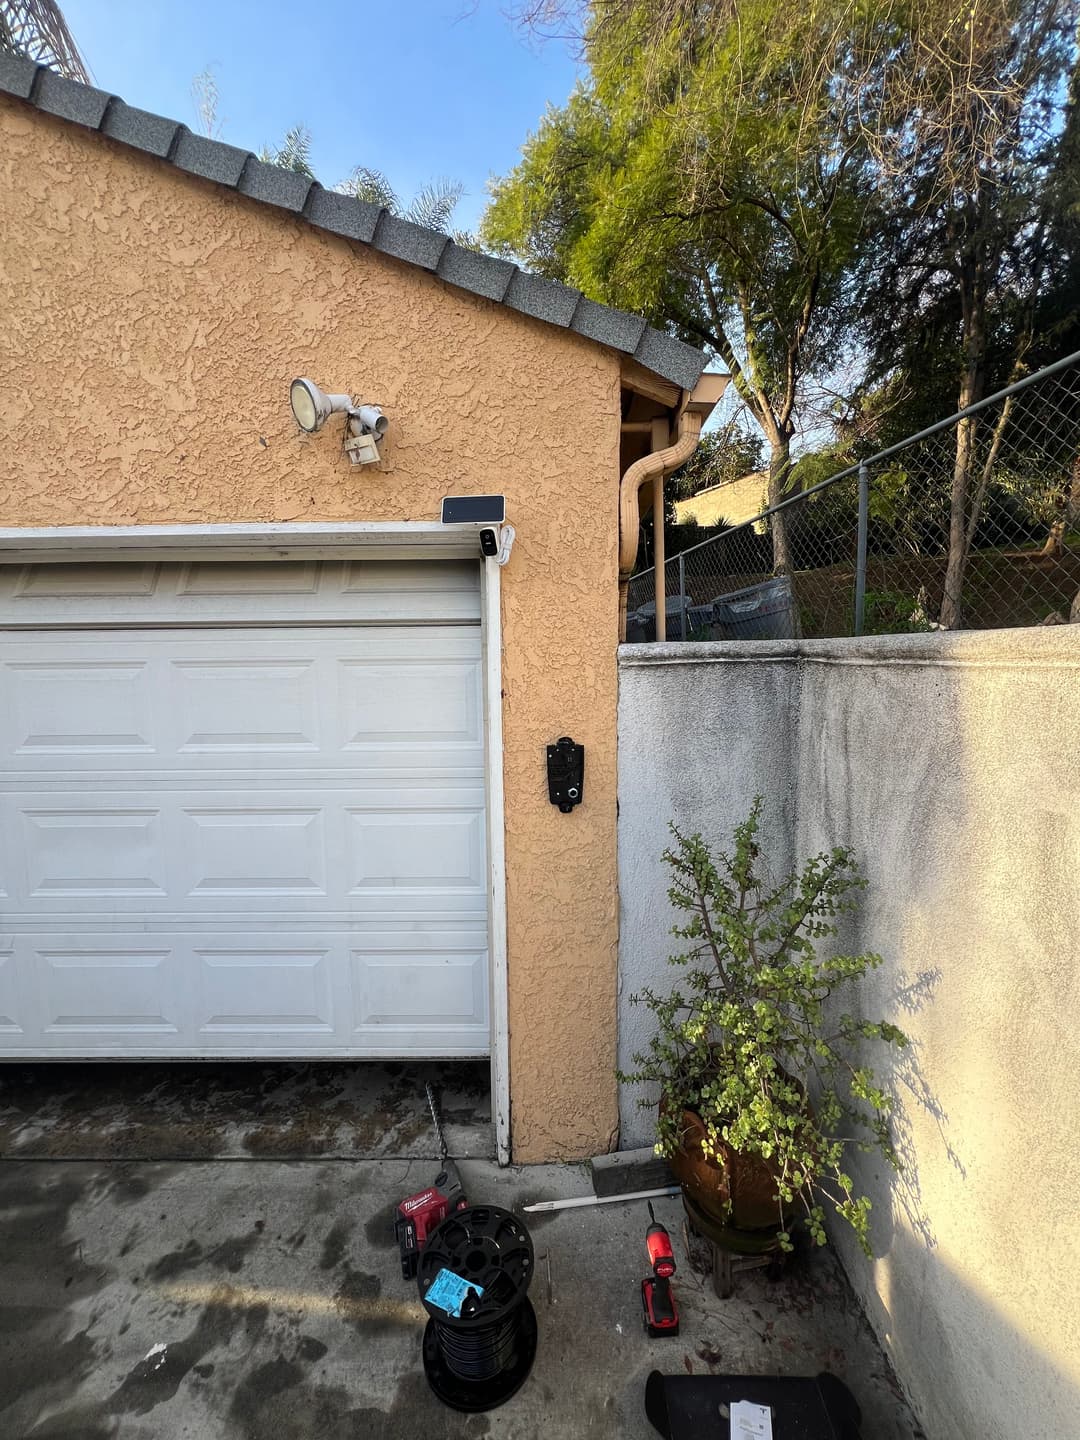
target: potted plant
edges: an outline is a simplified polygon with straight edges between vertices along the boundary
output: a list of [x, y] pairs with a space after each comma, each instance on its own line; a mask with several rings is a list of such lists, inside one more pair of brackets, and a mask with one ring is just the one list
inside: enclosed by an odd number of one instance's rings
[[763, 872], [758, 840], [762, 801], [760, 796], [734, 834], [734, 854], [715, 856], [699, 834], [684, 835], [672, 825], [674, 844], [663, 855], [674, 876], [668, 897], [684, 917], [671, 931], [684, 945], [668, 962], [684, 972], [669, 994], [646, 988], [631, 999], [651, 1010], [658, 1024], [645, 1053], [634, 1055], [634, 1072], [618, 1075], [623, 1083], [652, 1082], [660, 1091], [656, 1149], [673, 1163], [692, 1217], [703, 1212], [725, 1233], [764, 1232], [771, 1246], [791, 1250], [793, 1221], [801, 1220], [817, 1244], [825, 1244], [827, 1207], [848, 1223], [867, 1254], [870, 1199], [857, 1193], [844, 1163], [850, 1148], [877, 1149], [895, 1169], [899, 1164], [888, 1130], [890, 1102], [861, 1053], [871, 1043], [903, 1047], [908, 1037], [886, 1021], [866, 1021], [830, 999], [883, 962], [877, 954], [836, 955], [827, 942], [838, 933], [837, 917], [852, 910], [864, 885], [850, 849], [836, 848], [816, 856], [777, 883]]

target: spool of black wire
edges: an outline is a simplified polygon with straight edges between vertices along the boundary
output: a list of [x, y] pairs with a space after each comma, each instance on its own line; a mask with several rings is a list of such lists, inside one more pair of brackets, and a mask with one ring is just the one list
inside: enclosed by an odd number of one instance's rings
[[474, 1206], [448, 1216], [430, 1235], [420, 1256], [418, 1275], [419, 1295], [430, 1318], [423, 1338], [423, 1362], [428, 1381], [438, 1398], [458, 1411], [477, 1412], [491, 1410], [506, 1401], [524, 1384], [535, 1357], [537, 1338], [536, 1316], [527, 1294], [533, 1270], [533, 1246], [525, 1225], [514, 1214], [493, 1206]]

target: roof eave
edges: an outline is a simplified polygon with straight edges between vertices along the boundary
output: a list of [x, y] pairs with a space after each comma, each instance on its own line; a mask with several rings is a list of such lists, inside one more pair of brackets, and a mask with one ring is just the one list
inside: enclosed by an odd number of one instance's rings
[[415, 225], [361, 200], [324, 189], [318, 182], [261, 161], [249, 152], [193, 133], [181, 123], [127, 105], [118, 97], [69, 79], [24, 57], [0, 51], [0, 92], [61, 120], [98, 131], [111, 140], [150, 155], [202, 179], [231, 188], [251, 200], [297, 215], [313, 226], [425, 270], [457, 288], [578, 335], [627, 356], [646, 371], [685, 391], [696, 387], [707, 359], [703, 351], [653, 328], [639, 316], [598, 304], [572, 288], [519, 269], [512, 261], [459, 247], [443, 233]]

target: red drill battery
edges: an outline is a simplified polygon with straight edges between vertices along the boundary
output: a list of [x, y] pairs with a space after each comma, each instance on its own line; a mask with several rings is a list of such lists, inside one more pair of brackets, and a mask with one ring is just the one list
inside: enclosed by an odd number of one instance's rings
[[653, 1338], [679, 1335], [679, 1318], [670, 1281], [665, 1277], [647, 1277], [641, 1281], [643, 1320], [647, 1334]]

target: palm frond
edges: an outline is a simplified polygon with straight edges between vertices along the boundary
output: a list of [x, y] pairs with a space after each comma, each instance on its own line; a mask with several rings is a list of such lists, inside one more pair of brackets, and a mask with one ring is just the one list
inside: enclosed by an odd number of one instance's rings
[[405, 211], [404, 218], [428, 228], [448, 233], [454, 212], [464, 193], [463, 184], [442, 179], [429, 183], [421, 188]]
[[379, 170], [363, 166], [357, 166], [348, 176], [334, 187], [337, 192], [349, 195], [386, 209], [394, 214], [400, 213], [400, 202], [386, 175]]
[[66, 77], [87, 84], [91, 84], [91, 75], [59, 7], [54, 0], [0, 0], [0, 50], [18, 54], [50, 67]]
[[281, 145], [276, 148], [264, 147], [259, 154], [259, 159], [277, 166], [300, 174], [314, 181], [315, 175], [310, 160], [311, 135], [305, 126], [298, 125], [293, 127], [287, 132]]

